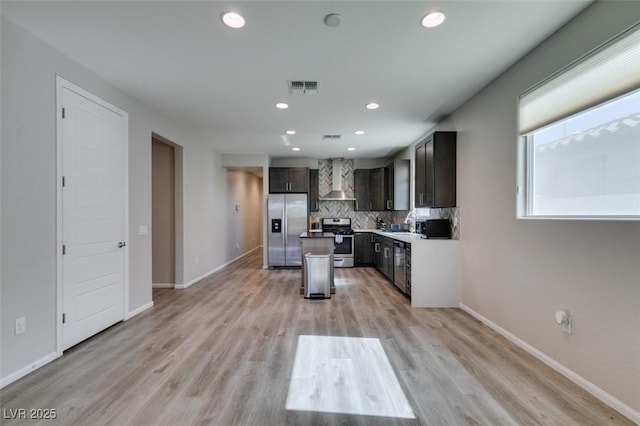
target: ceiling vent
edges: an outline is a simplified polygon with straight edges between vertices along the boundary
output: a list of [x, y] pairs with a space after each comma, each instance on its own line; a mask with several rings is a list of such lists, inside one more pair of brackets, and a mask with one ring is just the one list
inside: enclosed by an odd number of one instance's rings
[[339, 140], [341, 139], [341, 135], [337, 134], [326, 134], [322, 135], [322, 140], [325, 141]]
[[289, 81], [289, 90], [290, 94], [309, 95], [318, 94], [318, 81]]

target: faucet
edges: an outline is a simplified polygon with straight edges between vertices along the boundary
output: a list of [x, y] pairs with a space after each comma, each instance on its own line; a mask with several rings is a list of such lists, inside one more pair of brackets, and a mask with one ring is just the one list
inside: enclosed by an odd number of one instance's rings
[[412, 218], [412, 224], [409, 228], [410, 232], [414, 232], [415, 230], [415, 225], [417, 216], [416, 215], [415, 211], [410, 211], [406, 217], [404, 221], [405, 225], [406, 223], [407, 225]]

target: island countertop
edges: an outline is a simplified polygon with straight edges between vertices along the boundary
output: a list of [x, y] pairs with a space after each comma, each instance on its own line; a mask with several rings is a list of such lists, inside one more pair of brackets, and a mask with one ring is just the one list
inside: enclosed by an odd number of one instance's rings
[[324, 238], [331, 239], [335, 238], [335, 234], [330, 232], [303, 232], [299, 237], [301, 238], [320, 239]]

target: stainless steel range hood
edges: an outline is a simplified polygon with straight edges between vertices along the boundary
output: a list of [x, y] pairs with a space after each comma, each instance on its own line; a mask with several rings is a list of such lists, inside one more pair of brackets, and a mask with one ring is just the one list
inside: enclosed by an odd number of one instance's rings
[[318, 199], [324, 201], [353, 201], [356, 199], [352, 197], [348, 197], [343, 189], [342, 166], [342, 159], [332, 159], [332, 190], [328, 193]]

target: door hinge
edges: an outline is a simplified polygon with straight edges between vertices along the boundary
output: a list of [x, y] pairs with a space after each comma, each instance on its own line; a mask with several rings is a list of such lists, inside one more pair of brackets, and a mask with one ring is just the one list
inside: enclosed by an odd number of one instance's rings
[[62, 119], [66, 118], [65, 117], [65, 109], [63, 106], [62, 111]]
[[66, 313], [63, 313], [62, 316], [62, 323], [65, 324], [66, 322]]
[[63, 244], [62, 247], [62, 254], [65, 255], [66, 253], [66, 245]]
[[66, 185], [66, 180], [64, 175], [62, 178], [62, 187], [65, 187]]

